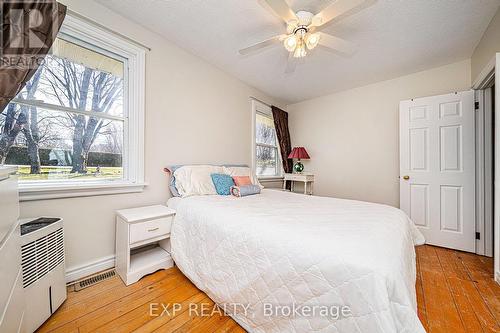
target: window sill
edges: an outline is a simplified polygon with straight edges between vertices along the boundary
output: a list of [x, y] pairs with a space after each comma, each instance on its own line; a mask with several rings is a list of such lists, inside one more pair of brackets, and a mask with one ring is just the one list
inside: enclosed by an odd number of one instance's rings
[[20, 201], [30, 201], [54, 199], [69, 198], [95, 196], [142, 192], [147, 183], [131, 183], [127, 182], [107, 183], [80, 183], [70, 184], [66, 183], [62, 184], [51, 183], [39, 184], [23, 184], [22, 181], [19, 185], [19, 191]]

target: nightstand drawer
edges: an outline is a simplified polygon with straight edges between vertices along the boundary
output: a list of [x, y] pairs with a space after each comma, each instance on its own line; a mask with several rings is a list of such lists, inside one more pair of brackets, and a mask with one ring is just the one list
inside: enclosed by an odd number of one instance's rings
[[169, 234], [171, 229], [171, 224], [174, 217], [168, 216], [170, 217], [166, 217], [140, 223], [135, 223], [130, 225], [130, 244], [131, 244], [158, 237], [160, 236]]

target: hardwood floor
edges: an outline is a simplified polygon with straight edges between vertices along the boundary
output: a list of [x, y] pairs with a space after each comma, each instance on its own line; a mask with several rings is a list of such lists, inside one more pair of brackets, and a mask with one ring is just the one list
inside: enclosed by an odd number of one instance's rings
[[500, 332], [500, 287], [493, 279], [493, 259], [463, 252], [425, 245], [417, 248], [417, 297], [419, 317], [427, 332], [462, 332], [466, 333], [485, 332]]
[[[206, 332], [245, 332], [231, 318], [215, 313], [210, 316], [190, 316], [189, 308], [190, 304], [210, 304], [209, 311], [214, 304], [205, 294], [200, 291], [175, 267], [166, 271], [159, 271], [126, 288], [118, 276], [78, 292], [69, 292], [67, 302], [56, 312], [37, 332]], [[450, 333], [500, 332], [500, 286], [493, 281], [493, 259], [462, 252], [429, 246], [417, 247], [417, 295], [419, 316], [427, 332]], [[166, 312], [161, 315], [163, 309], [160, 304], [169, 305]], [[174, 314], [173, 303], [181, 304]]]

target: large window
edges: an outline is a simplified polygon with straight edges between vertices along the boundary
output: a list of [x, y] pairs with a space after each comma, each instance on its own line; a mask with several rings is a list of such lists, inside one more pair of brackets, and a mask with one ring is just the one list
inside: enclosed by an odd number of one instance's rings
[[257, 101], [252, 101], [253, 107], [255, 127], [254, 131], [255, 135], [255, 141], [254, 162], [256, 175], [263, 178], [268, 177], [276, 177], [281, 176], [281, 161], [273, 118], [270, 107]]
[[16, 135], [12, 134], [12, 141], [7, 145], [2, 146], [5, 165], [18, 165], [19, 179], [35, 181], [76, 179], [83, 180], [110, 179], [123, 179], [123, 149], [124, 125], [126, 118], [123, 101], [123, 93], [126, 88], [124, 77], [124, 60], [105, 55], [101, 49], [84, 47], [62, 36], [56, 39], [51, 52], [25, 87], [3, 112], [0, 121], [0, 126], [5, 127], [11, 118], [22, 128]]
[[21, 191], [30, 192], [63, 187], [69, 189], [84, 186], [98, 188], [114, 186], [143, 185], [143, 147], [143, 100], [144, 50], [113, 36], [110, 32], [102, 31], [86, 22], [68, 15], [60, 32], [44, 62], [19, 94], [0, 114], [0, 130], [2, 134], [0, 145], [0, 163], [17, 166]]

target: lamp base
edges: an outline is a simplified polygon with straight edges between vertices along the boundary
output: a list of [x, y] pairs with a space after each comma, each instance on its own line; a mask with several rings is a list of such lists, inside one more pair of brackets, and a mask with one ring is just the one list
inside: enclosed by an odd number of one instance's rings
[[302, 173], [304, 169], [304, 165], [300, 162], [300, 160], [295, 163], [293, 168], [296, 173]]

